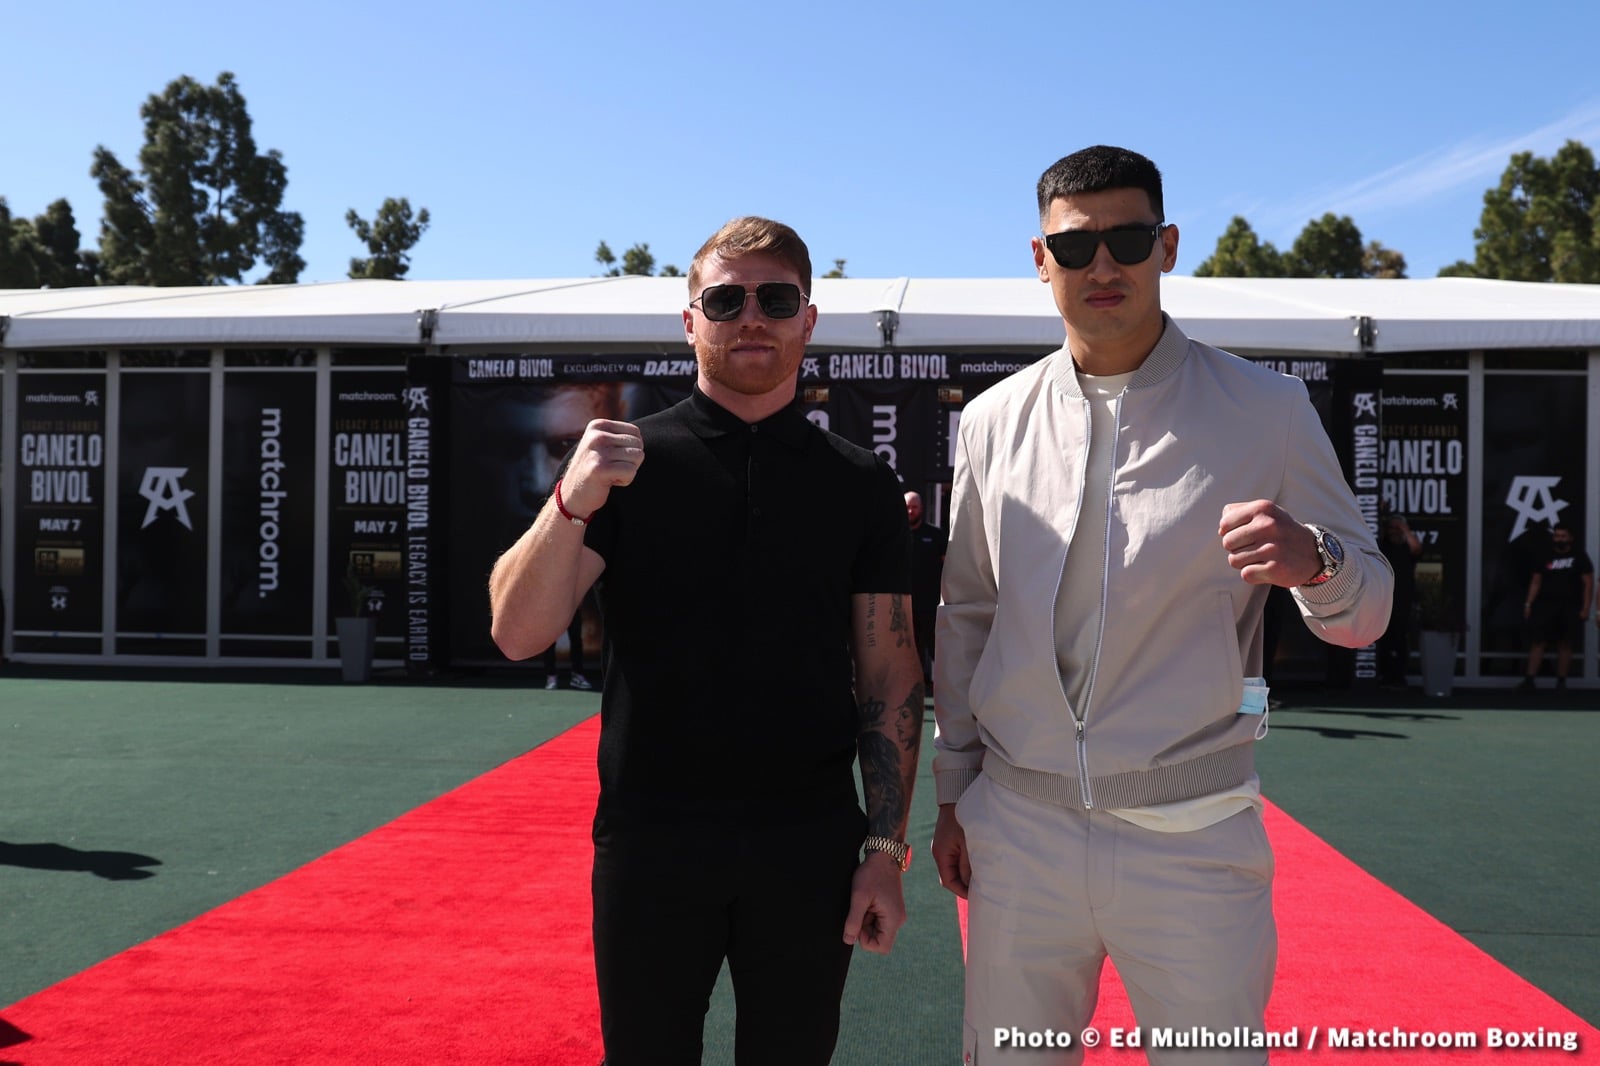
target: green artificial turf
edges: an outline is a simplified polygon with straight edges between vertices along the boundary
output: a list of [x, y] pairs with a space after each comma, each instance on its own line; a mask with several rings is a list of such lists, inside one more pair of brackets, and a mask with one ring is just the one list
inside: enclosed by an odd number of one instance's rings
[[1600, 1021], [1600, 848], [1596, 846], [1597, 758], [1600, 754], [1600, 710], [1593, 692], [1522, 699], [1509, 690], [1487, 690], [1436, 700], [1405, 694], [1355, 698], [1288, 698], [1289, 706], [1272, 714], [1270, 735], [1256, 750], [1265, 795], [1348, 857], [1592, 1023]]
[[530, 690], [518, 684], [420, 685], [399, 681], [362, 686], [340, 685], [335, 670], [263, 680], [212, 672], [121, 674], [79, 671], [80, 677], [28, 676], [14, 668], [0, 675], [0, 965], [0, 1005], [8, 1004], [264, 884], [515, 757], [598, 710], [595, 694]]

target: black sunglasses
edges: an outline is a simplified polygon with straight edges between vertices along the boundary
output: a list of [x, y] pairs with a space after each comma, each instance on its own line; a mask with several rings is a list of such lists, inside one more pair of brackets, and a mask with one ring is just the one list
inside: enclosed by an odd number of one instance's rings
[[1087, 230], [1071, 230], [1045, 235], [1044, 242], [1058, 264], [1064, 268], [1075, 270], [1085, 268], [1094, 260], [1099, 244], [1103, 241], [1116, 262], [1127, 266], [1146, 262], [1164, 225], [1158, 224], [1134, 224], [1103, 231]]
[[[754, 294], [757, 304], [766, 316], [773, 319], [786, 319], [794, 317], [808, 299], [808, 295], [802, 292], [799, 286], [791, 283], [769, 282], [755, 285]], [[708, 287], [694, 300], [689, 303], [692, 308], [697, 301], [707, 320], [721, 322], [736, 319], [743, 311], [748, 291], [742, 286], [735, 284], [722, 284]]]

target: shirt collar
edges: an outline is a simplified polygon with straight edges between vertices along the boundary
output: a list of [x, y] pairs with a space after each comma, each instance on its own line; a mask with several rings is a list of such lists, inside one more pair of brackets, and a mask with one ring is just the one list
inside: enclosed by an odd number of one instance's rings
[[[1174, 373], [1186, 359], [1190, 340], [1167, 313], [1163, 312], [1163, 333], [1149, 354], [1134, 372], [1128, 384], [1128, 388], [1138, 388], [1155, 384]], [[1074, 362], [1067, 346], [1063, 346], [1057, 353], [1051, 353], [1055, 363], [1050, 372], [1057, 384], [1069, 396], [1079, 400], [1083, 397]]]
[[[737, 433], [748, 433], [752, 425], [710, 399], [695, 383], [689, 398], [688, 426], [696, 435], [707, 439]], [[780, 410], [755, 424], [759, 432], [769, 434], [782, 443], [796, 449], [803, 447], [811, 425], [802, 412], [797, 399]]]

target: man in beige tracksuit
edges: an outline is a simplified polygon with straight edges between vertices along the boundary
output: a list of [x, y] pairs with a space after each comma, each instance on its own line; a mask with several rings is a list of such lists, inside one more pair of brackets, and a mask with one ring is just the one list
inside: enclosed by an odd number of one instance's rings
[[[1301, 383], [1190, 339], [1160, 310], [1159, 278], [1176, 264], [1178, 229], [1164, 222], [1160, 174], [1148, 159], [1120, 148], [1094, 147], [1059, 160], [1038, 183], [1043, 236], [1031, 241], [1039, 278], [1051, 288], [1067, 329], [1066, 347], [986, 391], [967, 406], [960, 424], [950, 530], [936, 640], [936, 786], [940, 810], [932, 851], [944, 885], [970, 902], [964, 1062], [1079, 1063], [1105, 957], [1111, 956], [1129, 992], [1151, 1063], [1264, 1063], [1263, 1017], [1276, 963], [1271, 851], [1262, 826], [1252, 746], [1267, 730], [1260, 630], [1269, 585], [1290, 587], [1307, 625], [1324, 641], [1353, 648], [1373, 642], [1387, 626], [1393, 580]], [[1204, 1050], [1150, 1048], [1153, 1029], [1174, 1041], [1201, 1040]]]

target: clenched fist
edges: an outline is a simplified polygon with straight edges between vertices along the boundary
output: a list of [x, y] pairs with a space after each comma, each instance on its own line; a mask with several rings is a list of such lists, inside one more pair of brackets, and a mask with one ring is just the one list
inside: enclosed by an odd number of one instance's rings
[[606, 419], [597, 419], [590, 422], [575, 448], [562, 480], [562, 499], [568, 511], [579, 516], [592, 515], [604, 505], [612, 488], [631, 484], [644, 458], [644, 450], [640, 431], [634, 424]]
[[1294, 587], [1314, 578], [1323, 567], [1317, 550], [1315, 535], [1270, 500], [1260, 500], [1229, 504], [1224, 507], [1219, 525], [1219, 534], [1230, 564], [1249, 583]]

